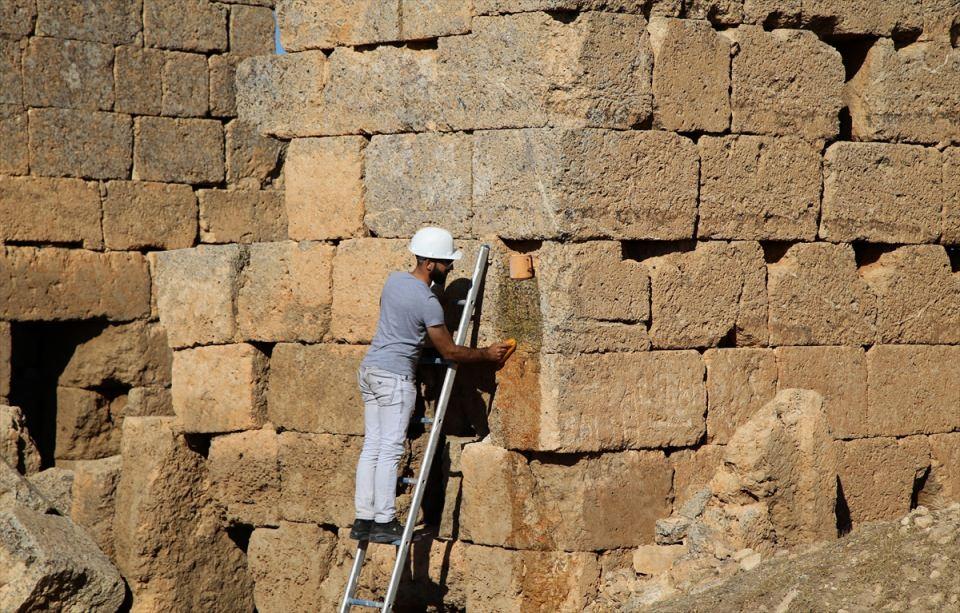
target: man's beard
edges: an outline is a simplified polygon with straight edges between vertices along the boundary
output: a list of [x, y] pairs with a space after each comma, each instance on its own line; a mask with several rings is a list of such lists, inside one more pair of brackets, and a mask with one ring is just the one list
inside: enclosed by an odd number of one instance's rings
[[429, 274], [430, 281], [439, 286], [444, 286], [449, 271], [441, 271], [435, 267]]

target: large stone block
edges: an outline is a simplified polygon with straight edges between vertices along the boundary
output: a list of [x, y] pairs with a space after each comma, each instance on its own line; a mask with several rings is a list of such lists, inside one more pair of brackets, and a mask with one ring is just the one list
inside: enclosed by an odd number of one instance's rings
[[126, 416], [142, 417], [153, 416], [176, 416], [173, 408], [171, 391], [168, 387], [152, 386], [131, 388], [127, 395], [127, 404], [124, 412]]
[[85, 0], [39, 0], [36, 34], [62, 39], [87, 40], [118, 45], [132, 43], [141, 29], [142, 0], [101, 0], [97, 1]]
[[16, 507], [25, 507], [43, 513], [49, 513], [53, 508], [34, 485], [14, 467], [3, 459], [0, 463], [0, 509], [10, 509]]
[[356, 464], [362, 444], [362, 437], [357, 437], [323, 434], [307, 434], [292, 432], [284, 432], [279, 435], [280, 439], [279, 459], [281, 484], [280, 505], [280, 517], [285, 520], [342, 526], [350, 526], [354, 518], [354, 497]]
[[865, 282], [858, 275], [852, 246], [821, 243], [799, 243], [790, 247], [782, 258], [768, 266], [769, 325], [771, 345], [809, 345], [824, 344], [870, 345], [875, 341], [876, 299]]
[[278, 435], [270, 428], [213, 437], [208, 456], [208, 466], [213, 497], [226, 507], [228, 521], [257, 526], [277, 525], [280, 494], [279, 449]]
[[767, 340], [767, 308], [765, 290], [765, 264], [760, 244], [749, 242], [699, 242], [692, 251], [682, 251], [643, 260], [650, 274], [652, 301], [650, 336], [654, 346], [660, 348], [691, 348], [715, 346], [723, 340], [732, 340], [738, 345], [765, 345]]
[[122, 414], [117, 412], [118, 406], [113, 404], [109, 398], [95, 391], [68, 387], [57, 387], [56, 439], [55, 456], [57, 460], [82, 460], [103, 458], [119, 453], [119, 439]]
[[655, 102], [655, 122], [665, 130], [723, 132], [728, 128], [730, 117], [730, 41], [715, 32], [707, 21], [655, 18], [650, 21], [650, 41], [654, 56], [652, 85]]
[[25, 103], [29, 106], [44, 107], [77, 108], [96, 110], [111, 110], [113, 103], [113, 76], [112, 67], [114, 52], [112, 46], [98, 43], [40, 37], [33, 37], [24, 53], [23, 62]]
[[0, 322], [0, 401], [7, 402], [10, 396], [12, 375], [12, 328], [10, 322]]
[[0, 239], [7, 241], [70, 243], [81, 243], [86, 249], [97, 249], [103, 246], [102, 232], [100, 228], [100, 196], [96, 184], [75, 179], [52, 179], [36, 177], [2, 177], [0, 181]]
[[277, 241], [285, 239], [287, 234], [287, 219], [283, 204], [283, 192], [274, 190], [233, 189], [235, 190], [199, 190], [200, 218], [200, 240], [205, 243], [245, 243], [265, 241]]
[[737, 135], [724, 137], [703, 137], [698, 142], [701, 163], [698, 236], [705, 238], [768, 240], [812, 240], [816, 237], [821, 187], [820, 150], [798, 138], [776, 138], [760, 136]]
[[322, 341], [329, 328], [331, 304], [331, 272], [335, 250], [332, 245], [313, 242], [280, 242], [276, 243], [256, 243], [249, 246], [247, 264], [242, 272], [236, 304], [238, 335], [242, 340], [269, 341]]
[[945, 41], [918, 43], [898, 49], [891, 38], [880, 38], [871, 47], [861, 67], [847, 86], [845, 95], [852, 122], [852, 134], [855, 139], [865, 141], [898, 141], [933, 144], [960, 137], [960, 95], [954, 85], [960, 77], [960, 52]]
[[365, 207], [364, 224], [375, 236], [388, 238], [411, 236], [422, 226], [441, 226], [460, 238], [473, 235], [472, 176], [472, 136], [460, 133], [452, 134], [428, 133], [378, 136], [373, 137], [364, 152], [363, 186]]
[[894, 35], [920, 31], [923, 26], [923, 0], [803, 0], [803, 22], [810, 24], [824, 34], [833, 36], [868, 35], [888, 37]]
[[174, 349], [199, 344], [232, 342], [236, 333], [236, 318], [234, 306], [239, 274], [245, 257], [238, 245], [202, 246], [196, 248], [159, 253], [156, 260], [157, 305], [161, 322], [168, 334], [170, 344]]
[[953, 272], [948, 254], [941, 245], [917, 245], [903, 247], [881, 254], [877, 261], [861, 269], [861, 274], [877, 297], [878, 303], [877, 327], [880, 343], [946, 344], [960, 344], [960, 276]]
[[813, 32], [781, 29], [766, 32], [759, 26], [742, 26], [726, 33], [739, 47], [732, 60], [731, 85], [732, 131], [739, 132], [778, 135], [797, 135], [809, 140], [833, 138], [838, 132], [845, 72], [839, 52], [819, 40]]
[[401, 37], [405, 40], [425, 39], [466, 33], [470, 31], [474, 9], [473, 5], [457, 0], [401, 0], [400, 4], [401, 22]]
[[136, 114], [159, 115], [162, 108], [162, 79], [165, 62], [165, 55], [163, 51], [132, 45], [116, 47], [114, 66], [115, 86], [115, 102], [114, 109], [119, 112]]
[[72, 492], [74, 480], [74, 470], [54, 466], [43, 470], [27, 477], [28, 480], [58, 513], [66, 517], [71, 517]]
[[365, 138], [359, 137], [341, 137], [343, 138], [295, 139], [289, 144], [284, 167], [284, 189], [290, 237], [295, 240], [310, 240], [346, 238], [363, 234], [364, 202], [364, 187], [363, 183]]
[[944, 166], [944, 182], [943, 225], [940, 241], [945, 244], [952, 245], [960, 245], [960, 147], [950, 147], [943, 152]]
[[[41, 458], [36, 445], [31, 437], [20, 407], [0, 405], [0, 458], [12, 468], [25, 475], [37, 473], [40, 469]], [[2, 347], [4, 341], [0, 338], [0, 360], [4, 354], [9, 361], [9, 348]], [[0, 395], [6, 397], [9, 393], [9, 388], [3, 390], [3, 382], [0, 380]]]
[[778, 389], [799, 388], [813, 390], [822, 396], [831, 434], [836, 439], [854, 438], [869, 435], [875, 431], [868, 418], [867, 391], [867, 368], [865, 352], [861, 347], [834, 347], [781, 347], [776, 349], [778, 376]]
[[112, 181], [107, 184], [103, 201], [103, 229], [105, 245], [111, 250], [154, 249], [177, 249], [191, 247], [194, 243], [197, 233], [197, 205], [196, 198], [189, 186], [135, 181]]
[[179, 419], [178, 426], [184, 432], [216, 433], [259, 428], [266, 418], [266, 382], [267, 355], [248, 343], [194, 348], [174, 352], [172, 372], [172, 392], [174, 408]]
[[953, 433], [932, 435], [928, 439], [931, 451], [931, 473], [929, 477], [933, 482], [935, 489], [934, 493], [938, 498], [941, 504], [945, 501], [960, 501], [960, 432]]
[[271, 7], [260, 7], [236, 5], [230, 8], [229, 35], [229, 47], [231, 53], [243, 56], [273, 54], [275, 50], [274, 32], [275, 28], [274, 13]]
[[29, 110], [30, 154], [32, 174], [47, 176], [69, 176], [94, 179], [119, 179], [128, 178], [132, 161], [132, 122], [130, 117], [122, 114], [50, 108], [38, 108]]
[[114, 519], [116, 512], [116, 491], [120, 478], [122, 463], [122, 455], [117, 455], [106, 458], [73, 462], [72, 466], [74, 475], [70, 517], [90, 535], [104, 553], [112, 559], [115, 555], [113, 532]]
[[[134, 149], [134, 163], [133, 178], [138, 180], [190, 183], [216, 183], [224, 180], [224, 136], [221, 122], [207, 119], [178, 119], [154, 117], [141, 117], [136, 120], [136, 141]], [[170, 147], [169, 143], [178, 143], [179, 147]]]
[[871, 434], [887, 436], [901, 436], [923, 433], [927, 434], [949, 432], [960, 428], [960, 388], [955, 383], [960, 375], [960, 346], [942, 346], [876, 345], [867, 352], [868, 382], [868, 409]]
[[528, 239], [567, 237], [672, 240], [692, 237], [696, 218], [698, 163], [695, 145], [688, 139], [668, 132], [547, 129], [486, 131], [475, 135], [473, 170], [475, 226], [505, 238]]
[[836, 143], [827, 150], [824, 160], [824, 186], [820, 237], [826, 240], [847, 242], [858, 241], [897, 243], [919, 243], [936, 241], [941, 232], [941, 211], [944, 199], [942, 184], [942, 158], [936, 150], [917, 146], [874, 143]]
[[124, 425], [122, 455], [123, 470], [117, 487], [114, 532], [116, 561], [133, 594], [138, 609], [226, 612], [253, 609], [253, 582], [247, 570], [246, 556], [220, 524], [221, 511], [209, 493], [203, 456], [189, 447], [183, 437], [175, 432], [176, 419], [161, 417], [126, 418]]
[[210, 56], [208, 62], [210, 72], [209, 76], [210, 92], [209, 100], [211, 114], [216, 117], [236, 117], [237, 113], [235, 77], [237, 66], [243, 58], [230, 54]]
[[128, 321], [150, 314], [150, 277], [145, 257], [138, 253], [100, 253], [73, 249], [21, 247], [4, 247], [0, 254], [0, 318], [12, 320], [65, 320], [103, 318], [115, 321]]
[[32, 0], [8, 0], [0, 5], [0, 32], [15, 38], [25, 37], [33, 32], [35, 22], [37, 14], [36, 2]]
[[254, 599], [257, 610], [263, 613], [276, 613], [322, 608], [333, 610], [339, 605], [327, 581], [337, 553], [338, 540], [337, 533], [312, 524], [281, 522], [278, 529], [261, 528], [254, 530], [250, 538], [248, 553], [249, 568], [254, 581]]
[[209, 95], [210, 91], [207, 59], [205, 55], [194, 53], [166, 52], [162, 74], [162, 87], [161, 110], [163, 115], [186, 117], [205, 116], [209, 107]]
[[705, 431], [706, 395], [704, 383], [704, 366], [697, 351], [658, 351], [651, 352], [586, 354], [569, 356], [557, 354], [532, 355], [513, 369], [501, 371], [494, 410], [489, 419], [493, 442], [511, 449], [566, 452], [689, 446], [699, 442]]
[[368, 347], [332, 344], [306, 345], [295, 343], [281, 343], [276, 345], [271, 356], [268, 399], [268, 420], [276, 426], [288, 430], [323, 433], [360, 435], [364, 433], [363, 406], [355, 373]]
[[19, 41], [13, 40], [0, 39], [0, 103], [21, 106], [23, 102], [23, 84], [21, 66], [21, 45]]
[[653, 542], [655, 520], [670, 513], [672, 469], [661, 451], [628, 451], [578, 459], [570, 462], [556, 463], [523, 456], [488, 443], [477, 443], [466, 446], [461, 460], [464, 475], [461, 514], [461, 537], [474, 543], [522, 549], [584, 551], [634, 546]]
[[0, 558], [5, 560], [4, 584], [0, 591], [0, 609], [10, 611], [47, 610], [90, 611], [119, 609], [125, 599], [124, 580], [110, 561], [84, 531], [65, 517], [45, 514], [20, 506], [14, 506], [0, 512]]
[[[252, 125], [242, 120], [235, 120], [227, 124], [225, 132], [226, 160], [226, 177], [229, 184], [254, 181], [257, 187], [262, 187], [271, 181], [280, 161], [284, 149], [282, 141], [260, 135]], [[289, 178], [286, 182], [286, 188], [289, 189]]]
[[890, 520], [901, 517], [910, 511], [915, 480], [923, 474], [929, 465], [929, 449], [925, 442], [911, 437], [899, 440], [891, 438], [872, 438], [838, 442], [838, 493], [842, 494], [854, 526], [871, 521]]
[[726, 445], [700, 445], [694, 449], [681, 449], [670, 453], [668, 457], [674, 470], [673, 486], [674, 496], [674, 511], [683, 514], [683, 506], [694, 498], [707, 486], [723, 462], [723, 457]]
[[400, 2], [382, 2], [378, 0], [279, 0], [277, 4], [277, 15], [283, 48], [288, 51], [301, 51], [305, 49], [326, 49], [344, 45], [355, 45], [400, 40]]
[[708, 401], [707, 416], [707, 443], [726, 444], [733, 433], [774, 397], [777, 389], [777, 365], [774, 353], [767, 349], [711, 349], [705, 352], [703, 358], [706, 368], [706, 388]]
[[26, 110], [16, 105], [0, 104], [0, 138], [4, 143], [4, 147], [0, 152], [0, 173], [7, 175], [26, 175], [29, 170], [29, 143], [28, 120]]
[[648, 0], [475, 0], [474, 5], [475, 12], [480, 15], [501, 14], [508, 14], [518, 12], [545, 11], [572, 11], [605, 10], [628, 13], [643, 14], [647, 6], [651, 4]]
[[169, 386], [172, 355], [167, 343], [167, 336], [163, 328], [156, 324], [137, 322], [127, 325], [109, 326], [97, 335], [78, 343], [58, 379], [60, 385], [93, 389], [116, 384], [127, 386]]
[[205, 0], [144, 0], [144, 41], [146, 46], [199, 52], [222, 51], [227, 49], [227, 10], [224, 6]]

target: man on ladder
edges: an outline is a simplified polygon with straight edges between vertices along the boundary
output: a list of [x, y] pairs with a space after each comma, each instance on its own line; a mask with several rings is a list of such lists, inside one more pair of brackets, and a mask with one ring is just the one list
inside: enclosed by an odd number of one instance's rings
[[370, 347], [359, 368], [358, 379], [364, 405], [365, 434], [356, 474], [355, 506], [356, 518], [350, 534], [351, 539], [381, 543], [395, 543], [402, 538], [404, 527], [396, 518], [395, 500], [399, 461], [403, 451], [408, 424], [415, 404], [416, 392], [414, 381], [415, 370], [426, 335], [444, 359], [457, 363], [476, 362], [503, 362], [512, 348], [511, 343], [498, 343], [485, 348], [472, 348], [456, 344], [445, 324], [444, 314], [438, 298], [431, 290], [431, 282], [442, 288], [448, 274], [462, 254], [455, 249], [451, 234], [442, 228], [427, 227], [418, 231], [411, 240], [409, 249], [416, 257], [416, 265], [412, 272], [392, 272], [382, 290], [378, 326]]

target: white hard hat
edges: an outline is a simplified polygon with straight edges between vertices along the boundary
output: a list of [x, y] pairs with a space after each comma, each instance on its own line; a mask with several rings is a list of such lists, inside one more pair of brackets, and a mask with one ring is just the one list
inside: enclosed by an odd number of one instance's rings
[[425, 227], [416, 232], [410, 242], [409, 250], [414, 254], [421, 257], [439, 260], [458, 260], [463, 256], [460, 251], [454, 249], [453, 238], [449, 231], [436, 227]]

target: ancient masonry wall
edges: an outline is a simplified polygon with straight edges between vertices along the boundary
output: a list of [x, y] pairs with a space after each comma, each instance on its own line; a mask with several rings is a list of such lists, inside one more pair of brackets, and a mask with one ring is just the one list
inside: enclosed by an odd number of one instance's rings
[[[352, 487], [363, 427], [354, 371], [374, 331], [379, 290], [387, 272], [411, 265], [405, 242], [424, 223], [451, 228], [467, 252], [456, 274], [465, 277], [482, 241], [494, 246], [476, 342], [515, 336], [521, 349], [503, 371], [463, 368], [425, 518], [440, 525], [438, 536], [415, 545], [402, 605], [477, 610], [582, 610], [666, 518], [713, 474], [734, 431], [781, 389], [801, 387], [822, 393], [839, 459], [837, 529], [960, 497], [960, 268], [952, 250], [960, 241], [960, 51], [955, 50], [960, 10], [951, 0], [849, 2], [801, 0], [477, 0], [471, 2], [280, 0], [276, 8], [286, 56], [273, 56], [271, 7], [189, 0], [102, 3], [13, 0], [0, 4], [0, 241], [1, 395], [22, 406], [47, 463], [75, 469], [74, 516], [116, 560], [141, 610], [332, 610], [351, 562]], [[362, 595], [386, 584], [393, 548], [373, 546]], [[506, 279], [506, 257], [514, 252], [534, 255], [537, 277], [521, 283]], [[415, 425], [404, 471], [415, 465], [426, 435]], [[425, 371], [424, 412], [437, 391], [438, 373]], [[54, 398], [31, 398], [26, 389], [52, 389]], [[463, 291], [463, 281], [451, 280], [448, 299]]]

